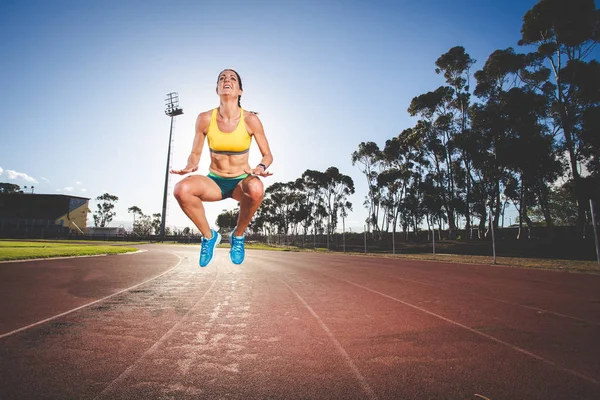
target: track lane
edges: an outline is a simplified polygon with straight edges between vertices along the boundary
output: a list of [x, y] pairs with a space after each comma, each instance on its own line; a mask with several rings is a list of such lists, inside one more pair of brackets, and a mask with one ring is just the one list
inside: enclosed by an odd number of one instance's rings
[[[0, 399], [88, 399], [94, 397], [132, 365], [185, 315], [198, 299], [198, 293], [207, 290], [216, 275], [216, 270], [204, 270], [198, 273], [197, 261], [185, 256], [182, 265], [171, 272], [142, 285], [56, 319], [4, 338], [0, 339], [0, 370], [2, 377], [0, 384]], [[134, 268], [145, 270], [146, 261]], [[154, 254], [154, 258], [161, 259], [160, 254]]]
[[[141, 253], [104, 256], [63, 258], [42, 260], [0, 263], [0, 337], [14, 331], [88, 305], [162, 274], [176, 266], [180, 261], [177, 255], [162, 251], [148, 251]], [[136, 268], [129, 268], [133, 264]]]
[[292, 398], [328, 399], [333, 398], [356, 399], [365, 398], [363, 387], [322, 328], [299, 302], [297, 298], [276, 275], [264, 271], [249, 260], [241, 269], [222, 259], [223, 251], [219, 249], [217, 258], [209, 267], [219, 269], [219, 279], [215, 286], [166, 337], [133, 366], [127, 374], [98, 398], [123, 399], [141, 399], [166, 397], [197, 399], [229, 398], [236, 399]]
[[[445, 298], [437, 293], [438, 288], [429, 286], [424, 290], [423, 285], [417, 282], [400, 282], [387, 275], [377, 274], [372, 266], [350, 262], [348, 258], [344, 264], [311, 262], [311, 257], [275, 256], [270, 258], [271, 263], [284, 262], [294, 274], [306, 273], [325, 274], [334, 279], [346, 280], [348, 284], [357, 285], [378, 295], [398, 301], [441, 319], [471, 333], [485, 337], [495, 342], [511, 352], [519, 352], [531, 359], [525, 361], [536, 366], [532, 368], [538, 372], [542, 370], [555, 369], [551, 373], [561, 380], [571, 380], [573, 388], [577, 388], [574, 393], [557, 390], [548, 390], [548, 398], [558, 398], [562, 395], [571, 398], [580, 388], [578, 380], [587, 381], [587, 390], [598, 394], [598, 360], [591, 348], [596, 348], [597, 326], [582, 326], [569, 320], [565, 327], [565, 321], [558, 317], [558, 324], [552, 325], [553, 332], [546, 332], [544, 326], [548, 318], [530, 321], [532, 310], [503, 304], [500, 308], [497, 303], [490, 305], [490, 301], [465, 301], [464, 294], [447, 289]], [[522, 381], [524, 360], [520, 360], [519, 376], [515, 376], [511, 381]], [[489, 374], [500, 380], [506, 372]], [[321, 290], [312, 297], [319, 298], [329, 290]], [[536, 365], [532, 360], [542, 361], [547, 367]], [[508, 354], [504, 359], [520, 359], [514, 355]], [[313, 304], [310, 305], [321, 315], [323, 311]], [[316, 288], [318, 280], [310, 279]], [[475, 322], [474, 317], [479, 318], [484, 322]], [[524, 321], [531, 322], [530, 326], [523, 325]], [[571, 378], [564, 378], [565, 373], [570, 374]], [[519, 312], [530, 315], [517, 316]], [[331, 269], [338, 276], [331, 276]], [[522, 347], [518, 345], [520, 340], [524, 343]], [[490, 317], [494, 321], [492, 326], [489, 321]], [[465, 364], [474, 363], [466, 359]], [[486, 350], [488, 356], [493, 350]], [[310, 299], [311, 295], [301, 294]], [[536, 353], [542, 349], [542, 355]], [[403, 329], [398, 326], [398, 333]], [[336, 303], [338, 311], [341, 306]], [[555, 315], [551, 320], [557, 321]], [[517, 325], [511, 329], [510, 324]], [[454, 329], [447, 328], [448, 333]], [[487, 369], [480, 366], [478, 370]], [[504, 328], [509, 334], [502, 332]], [[535, 353], [527, 349], [535, 349]], [[544, 351], [551, 355], [550, 359]], [[545, 370], [544, 375], [551, 372]], [[524, 380], [523, 387], [528, 384]]]

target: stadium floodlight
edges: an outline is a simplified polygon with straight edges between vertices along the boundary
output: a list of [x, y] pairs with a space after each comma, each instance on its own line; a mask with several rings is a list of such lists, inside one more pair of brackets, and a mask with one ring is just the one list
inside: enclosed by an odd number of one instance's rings
[[163, 202], [160, 231], [160, 239], [164, 241], [165, 235], [166, 214], [167, 208], [167, 200], [169, 177], [170, 158], [171, 152], [172, 137], [174, 117], [183, 114], [183, 110], [179, 106], [178, 92], [167, 93], [165, 114], [171, 118], [169, 140], [167, 156]]

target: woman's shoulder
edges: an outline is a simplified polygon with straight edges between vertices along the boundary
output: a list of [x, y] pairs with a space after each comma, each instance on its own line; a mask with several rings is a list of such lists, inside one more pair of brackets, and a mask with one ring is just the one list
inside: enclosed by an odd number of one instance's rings
[[253, 122], [257, 122], [259, 121], [258, 114], [257, 112], [246, 110], [244, 108], [244, 120], [251, 123]]
[[197, 118], [197, 121], [200, 122], [204, 122], [209, 123], [211, 120], [214, 109], [213, 109], [202, 112], [200, 112]]
[[262, 124], [256, 112], [244, 110], [244, 121], [247, 128], [249, 134], [252, 135], [258, 131], [262, 131]]
[[202, 119], [206, 118], [210, 119], [215, 109], [212, 109], [202, 112], [199, 113], [198, 118], [202, 118]]
[[213, 110], [210, 110], [199, 113], [196, 120], [196, 128], [202, 131], [206, 131], [206, 130], [210, 124], [212, 116]]

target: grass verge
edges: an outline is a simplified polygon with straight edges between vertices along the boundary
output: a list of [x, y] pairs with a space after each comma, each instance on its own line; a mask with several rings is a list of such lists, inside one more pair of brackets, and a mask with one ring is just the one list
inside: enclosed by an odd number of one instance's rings
[[4, 261], [28, 259], [76, 256], [115, 254], [137, 251], [137, 248], [129, 247], [125, 247], [121, 245], [93, 244], [79, 244], [66, 241], [62, 242], [41, 241], [27, 242], [7, 240], [7, 241], [2, 240], [0, 243], [0, 261]]

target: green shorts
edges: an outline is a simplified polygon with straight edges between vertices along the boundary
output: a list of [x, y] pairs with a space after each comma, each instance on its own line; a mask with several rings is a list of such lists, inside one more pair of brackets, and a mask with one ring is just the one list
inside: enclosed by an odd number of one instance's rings
[[214, 172], [210, 172], [207, 176], [215, 182], [219, 187], [221, 191], [223, 199], [231, 198], [234, 189], [238, 184], [241, 181], [246, 178], [249, 174], [243, 174], [237, 177], [229, 178], [225, 178], [213, 173]]

